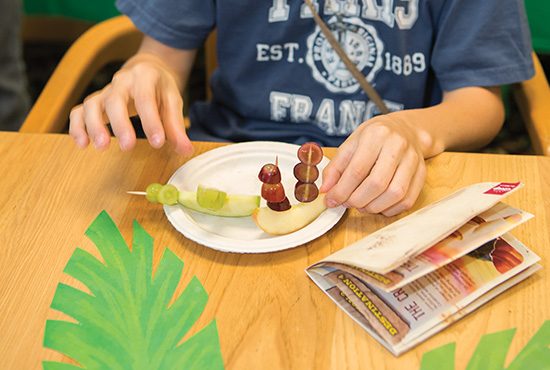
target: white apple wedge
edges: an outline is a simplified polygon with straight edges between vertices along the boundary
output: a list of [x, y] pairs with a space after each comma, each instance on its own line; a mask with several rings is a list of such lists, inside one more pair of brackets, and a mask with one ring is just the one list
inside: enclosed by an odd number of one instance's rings
[[291, 233], [300, 229], [306, 226], [312, 222], [326, 209], [325, 202], [325, 194], [320, 194], [314, 201], [306, 203], [301, 203], [294, 205], [288, 210], [279, 212], [271, 210], [267, 207], [258, 208], [252, 213], [252, 217], [256, 224], [260, 228], [265, 232], [272, 235], [283, 235]]

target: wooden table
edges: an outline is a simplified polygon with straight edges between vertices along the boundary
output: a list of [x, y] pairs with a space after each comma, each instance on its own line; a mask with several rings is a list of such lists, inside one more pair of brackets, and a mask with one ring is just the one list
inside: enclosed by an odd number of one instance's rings
[[[165, 181], [187, 160], [176, 155], [168, 148], [153, 150], [142, 140], [132, 152], [122, 153], [115, 144], [107, 152], [99, 153], [92, 149], [78, 150], [68, 136], [0, 133], [0, 350], [0, 369], [37, 369], [43, 359], [63, 360], [63, 356], [42, 347], [46, 319], [59, 317], [59, 313], [49, 308], [58, 281], [71, 281], [62, 271], [76, 246], [94, 248], [83, 232], [102, 210], [107, 210], [128, 242], [132, 235], [132, 222], [135, 218], [155, 239], [155, 254], [167, 246], [185, 262], [181, 288], [196, 274], [209, 294], [209, 301], [196, 327], [201, 328], [216, 317], [226, 369], [418, 369], [423, 354], [448, 342], [457, 342], [457, 369], [464, 369], [481, 335], [511, 328], [518, 328], [508, 358], [514, 357], [546, 319], [550, 319], [550, 277], [547, 266], [533, 277], [508, 291], [401, 357], [395, 358], [347, 316], [305, 276], [304, 267], [397, 219], [351, 212], [329, 233], [306, 245], [282, 252], [258, 255], [240, 255], [216, 252], [187, 240], [170, 225], [159, 206], [148, 204], [144, 198], [125, 195], [126, 190], [145, 188], [148, 183]], [[544, 266], [550, 258], [550, 157], [447, 153], [428, 161], [428, 180], [415, 208], [426, 205], [467, 184], [482, 181], [525, 181], [525, 187], [508, 199], [508, 203], [533, 213], [536, 217], [512, 233], [540, 255]], [[211, 143], [196, 143], [196, 154], [218, 146]]]

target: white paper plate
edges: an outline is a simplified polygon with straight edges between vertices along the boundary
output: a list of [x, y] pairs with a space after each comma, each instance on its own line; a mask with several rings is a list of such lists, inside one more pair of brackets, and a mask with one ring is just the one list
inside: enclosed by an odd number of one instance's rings
[[[296, 203], [293, 193], [296, 180], [293, 174], [293, 169], [298, 160], [296, 154], [299, 146], [290, 144], [273, 142], [249, 142], [234, 144], [214, 149], [192, 159], [177, 170], [168, 182], [185, 191], [195, 191], [199, 184], [224, 190], [228, 193], [241, 194], [260, 194], [261, 184], [257, 176], [262, 166], [267, 163], [274, 163], [276, 156], [278, 159], [284, 188], [291, 203]], [[164, 207], [167, 218], [178, 231], [188, 238], [202, 245], [221, 251], [243, 253], [263, 253], [284, 250], [306, 243], [320, 236], [332, 228], [344, 214], [346, 208], [340, 207], [326, 210], [311, 224], [293, 233], [281, 236], [271, 236], [257, 227], [251, 217], [230, 218], [207, 215], [177, 205]], [[320, 172], [328, 164], [329, 160], [325, 157], [318, 166]], [[265, 206], [265, 202], [262, 198], [261, 206]], [[320, 178], [316, 184], [320, 186]]]

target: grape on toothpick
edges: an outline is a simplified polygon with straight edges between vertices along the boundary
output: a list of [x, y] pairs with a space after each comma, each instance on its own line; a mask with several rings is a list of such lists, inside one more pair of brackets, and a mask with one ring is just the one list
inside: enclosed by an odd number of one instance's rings
[[262, 184], [261, 192], [261, 196], [268, 202], [275, 203], [282, 202], [286, 198], [284, 189], [281, 183], [272, 184], [266, 183]]
[[157, 194], [157, 201], [162, 204], [165, 205], [173, 205], [177, 204], [179, 195], [179, 191], [178, 190], [174, 185], [170, 184], [166, 184], [161, 187]]
[[311, 183], [306, 183], [298, 182], [295, 187], [295, 196], [297, 200], [303, 203], [307, 203], [312, 201], [316, 199], [319, 195], [319, 191], [316, 185]]
[[302, 144], [298, 150], [297, 155], [299, 160], [303, 163], [307, 165], [314, 166], [320, 163], [323, 157], [323, 152], [321, 147], [317, 143], [313, 142], [309, 142]]
[[285, 196], [283, 201], [279, 202], [267, 202], [267, 206], [271, 209], [275, 211], [280, 212], [285, 211], [291, 208], [290, 202], [289, 201], [287, 197]]
[[258, 177], [259, 179], [262, 183], [271, 184], [276, 184], [281, 182], [281, 176], [280, 171], [277, 165], [278, 164], [271, 164], [271, 163], [263, 166], [259, 173]]
[[275, 164], [267, 164], [262, 167], [258, 175], [259, 180], [262, 182], [261, 194], [262, 198], [266, 200], [269, 208], [276, 211], [283, 211], [289, 209], [291, 206], [289, 201], [285, 194], [284, 188], [281, 182], [281, 174], [278, 165], [278, 157], [276, 157]]
[[163, 185], [159, 183], [153, 183], [149, 185], [148, 185], [146, 189], [146, 199], [150, 202], [154, 203], [158, 203], [158, 193], [162, 187]]
[[319, 194], [319, 190], [315, 184], [315, 182], [319, 176], [319, 171], [316, 165], [320, 163], [323, 157], [322, 148], [317, 143], [311, 142], [306, 142], [298, 150], [297, 155], [300, 162], [294, 168], [294, 176], [298, 181], [295, 186], [294, 193], [295, 197], [299, 202], [306, 203], [311, 202], [317, 198]]
[[301, 182], [308, 183], [314, 183], [318, 179], [319, 175], [319, 171], [316, 166], [309, 165], [299, 162], [294, 168], [294, 175], [297, 180]]
[[197, 202], [201, 207], [215, 211], [222, 208], [225, 202], [227, 197], [227, 193], [214, 188], [209, 188], [199, 184], [197, 188], [196, 198]]

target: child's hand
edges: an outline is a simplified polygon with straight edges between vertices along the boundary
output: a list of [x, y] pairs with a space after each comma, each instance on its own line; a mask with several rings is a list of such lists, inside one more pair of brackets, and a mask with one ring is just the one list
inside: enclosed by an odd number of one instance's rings
[[79, 147], [85, 148], [91, 141], [96, 148], [102, 150], [107, 148], [110, 143], [110, 134], [106, 126], [109, 122], [115, 136], [119, 139], [119, 144], [122, 150], [129, 150], [133, 148], [136, 142], [136, 136], [129, 117], [138, 114], [149, 143], [156, 148], [162, 147], [167, 139], [179, 154], [187, 155], [192, 153], [193, 147], [185, 132], [183, 113], [183, 104], [178, 83], [178, 77], [162, 59], [155, 55], [148, 53], [142, 53], [136, 55], [115, 74], [111, 83], [101, 90], [91, 95], [85, 99], [84, 103], [76, 107], [71, 111], [69, 133]]
[[379, 116], [363, 123], [357, 129], [339, 148], [336, 155], [323, 172], [323, 184], [320, 190], [327, 193], [326, 198], [328, 207], [340, 205], [356, 208], [360, 211], [372, 213], [381, 213], [387, 216], [392, 216], [409, 209], [413, 206], [424, 184], [426, 172], [422, 147], [420, 132], [404, 120], [399, 119], [399, 113], [394, 113], [389, 115]]
[[357, 129], [339, 148], [337, 154], [323, 172], [323, 184], [320, 191], [326, 192], [327, 206], [331, 207], [341, 204], [371, 213], [381, 213], [387, 216], [392, 216], [409, 209], [413, 206], [424, 184], [426, 173], [424, 159], [432, 157], [446, 150], [470, 150], [484, 146], [498, 133], [504, 118], [504, 110], [498, 87], [465, 87], [444, 93], [441, 104], [426, 108], [404, 110], [377, 117], [363, 123]]

